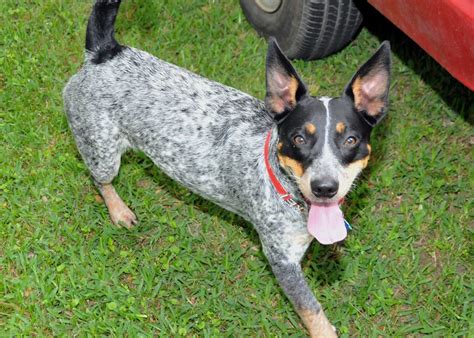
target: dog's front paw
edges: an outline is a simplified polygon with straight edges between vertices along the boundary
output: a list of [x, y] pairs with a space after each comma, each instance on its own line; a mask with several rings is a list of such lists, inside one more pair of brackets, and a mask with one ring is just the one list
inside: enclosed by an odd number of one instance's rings
[[138, 221], [136, 215], [124, 204], [119, 207], [113, 208], [112, 207], [109, 211], [112, 222], [116, 225], [120, 227], [132, 228], [132, 227], [138, 223]]

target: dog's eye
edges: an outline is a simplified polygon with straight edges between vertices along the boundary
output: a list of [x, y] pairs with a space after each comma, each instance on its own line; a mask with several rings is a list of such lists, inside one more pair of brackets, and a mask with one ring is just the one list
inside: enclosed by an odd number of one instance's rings
[[358, 140], [354, 136], [350, 136], [344, 141], [344, 145], [347, 146], [353, 146], [357, 144]]
[[297, 145], [301, 145], [306, 144], [306, 140], [300, 135], [296, 135], [293, 139], [294, 144]]

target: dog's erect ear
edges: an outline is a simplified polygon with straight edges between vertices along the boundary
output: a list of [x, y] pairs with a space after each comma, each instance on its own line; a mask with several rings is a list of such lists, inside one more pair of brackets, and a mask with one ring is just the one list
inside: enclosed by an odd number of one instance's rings
[[265, 100], [266, 108], [276, 120], [279, 120], [295, 107], [298, 100], [305, 95], [307, 91], [305, 86], [294, 69], [290, 62], [282, 52], [279, 47], [275, 38], [270, 37], [269, 42], [266, 63], [266, 96]]
[[376, 52], [355, 74], [345, 89], [344, 94], [352, 100], [356, 111], [360, 113], [369, 125], [373, 126], [378, 123], [385, 114], [387, 110], [390, 81], [391, 64], [390, 45], [388, 41], [384, 41]]

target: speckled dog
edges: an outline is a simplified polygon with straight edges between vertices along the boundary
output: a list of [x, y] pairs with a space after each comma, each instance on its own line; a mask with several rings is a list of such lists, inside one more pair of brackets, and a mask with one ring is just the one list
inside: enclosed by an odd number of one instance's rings
[[98, 1], [94, 6], [87, 28], [85, 63], [81, 70], [71, 78], [64, 91], [65, 110], [79, 150], [101, 193], [114, 223], [130, 227], [138, 222], [136, 217], [117, 194], [111, 183], [119, 171], [121, 154], [128, 148], [140, 149], [168, 175], [193, 191], [252, 222], [260, 237], [263, 250], [279, 283], [290, 300], [312, 336], [335, 336], [334, 329], [305, 281], [300, 265], [301, 260], [314, 237], [324, 244], [336, 242], [347, 236], [338, 204], [350, 189], [355, 178], [367, 164], [370, 153], [369, 137], [372, 128], [386, 112], [390, 73], [390, 47], [384, 42], [374, 56], [357, 71], [339, 98], [312, 97], [288, 60], [281, 52], [275, 40], [270, 39], [266, 67], [266, 97], [264, 102], [236, 90], [206, 79], [133, 48], [120, 45], [114, 38], [114, 24], [120, 1]]

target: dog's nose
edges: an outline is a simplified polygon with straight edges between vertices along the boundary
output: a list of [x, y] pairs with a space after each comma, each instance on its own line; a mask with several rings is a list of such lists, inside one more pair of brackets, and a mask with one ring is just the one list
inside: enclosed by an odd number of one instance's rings
[[323, 178], [321, 179], [317, 179], [312, 181], [311, 184], [311, 188], [314, 195], [319, 198], [330, 198], [336, 195], [339, 186], [338, 181], [335, 180], [330, 178]]

